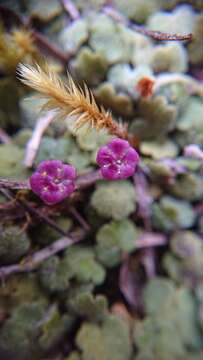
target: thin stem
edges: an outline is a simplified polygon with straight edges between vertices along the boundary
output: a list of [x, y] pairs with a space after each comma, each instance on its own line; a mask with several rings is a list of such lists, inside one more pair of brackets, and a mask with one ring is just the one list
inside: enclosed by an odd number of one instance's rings
[[14, 198], [12, 194], [9, 190], [1, 189], [2, 194], [8, 199], [11, 200], [15, 199], [16, 203], [17, 203], [29, 213], [35, 216], [46, 223], [60, 234], [60, 235], [67, 236], [67, 232], [66, 232], [62, 229], [51, 219], [41, 211], [39, 209], [35, 209], [32, 205], [29, 204], [29, 202], [23, 199], [18, 198]]
[[191, 33], [185, 34], [169, 33], [165, 33], [158, 31], [149, 30], [142, 26], [130, 23], [130, 27], [137, 32], [152, 38], [155, 40], [162, 41], [191, 41], [192, 39], [192, 35]]
[[187, 34], [167, 33], [162, 32], [158, 31], [149, 30], [142, 26], [135, 24], [130, 21], [125, 17], [117, 10], [114, 7], [110, 6], [104, 6], [103, 8], [103, 12], [105, 13], [116, 21], [122, 23], [130, 28], [135, 31], [142, 34], [152, 38], [155, 40], [162, 41], [191, 41], [192, 39], [192, 35], [191, 33]]
[[70, 16], [72, 20], [76, 20], [80, 18], [80, 14], [78, 10], [74, 4], [71, 0], [61, 0], [61, 2], [65, 10]]
[[75, 218], [85, 231], [89, 231], [90, 230], [90, 226], [89, 225], [79, 212], [78, 212], [76, 208], [72, 206], [70, 206], [69, 209], [70, 212], [74, 218]]
[[[78, 190], [92, 185], [97, 181], [102, 179], [102, 176], [100, 170], [94, 170], [78, 176], [77, 180], [76, 178], [76, 182], [77, 188]], [[1, 178], [0, 179], [0, 190], [3, 189], [19, 190], [22, 189], [31, 190], [30, 185], [28, 180], [24, 181], [19, 181]]]
[[149, 232], [147, 231], [142, 234], [141, 234], [136, 241], [136, 249], [142, 249], [154, 247], [159, 246], [163, 246], [167, 244], [167, 239], [165, 235], [161, 233]]
[[0, 178], [0, 189], [15, 189], [19, 190], [24, 189], [30, 189], [30, 186], [28, 181], [19, 181], [6, 179]]
[[0, 141], [5, 144], [7, 144], [11, 143], [11, 139], [5, 131], [1, 128], [0, 129]]
[[67, 64], [69, 60], [73, 55], [73, 53], [65, 53], [59, 48], [54, 44], [49, 41], [44, 35], [39, 32], [35, 30], [32, 30], [32, 34], [35, 40], [36, 44], [44, 50], [45, 49], [53, 56], [58, 59], [67, 66]]
[[41, 139], [43, 135], [47, 128], [53, 120], [54, 116], [53, 112], [50, 111], [43, 116], [42, 116], [37, 120], [32, 136], [28, 142], [26, 148], [26, 152], [24, 161], [24, 165], [27, 167], [32, 167], [33, 164], [38, 150], [40, 145]]
[[31, 22], [31, 18], [25, 17], [23, 17], [19, 15], [13, 10], [2, 5], [2, 7], [0, 4], [0, 20], [5, 24], [9, 23], [9, 25], [13, 24], [13, 23], [26, 28], [31, 32], [36, 43], [42, 50], [43, 51], [44, 49], [48, 51], [50, 55], [51, 55], [59, 60], [65, 65], [66, 65], [70, 58], [73, 54], [69, 53], [65, 53], [59, 48], [54, 44], [49, 41], [45, 36], [33, 28]]
[[30, 272], [38, 268], [45, 260], [72, 245], [80, 241], [84, 238], [85, 233], [83, 232], [79, 232], [81, 233], [75, 234], [73, 232], [72, 236], [67, 236], [60, 239], [56, 241], [50, 245], [34, 253], [33, 255], [25, 257], [19, 264], [10, 265], [8, 266], [4, 266], [0, 268], [0, 276], [3, 280], [10, 275], [13, 274], [25, 272]]
[[100, 170], [96, 170], [96, 171], [87, 172], [86, 174], [80, 175], [78, 177], [76, 181], [77, 187], [78, 189], [82, 189], [93, 185], [96, 181], [101, 180], [102, 180], [102, 176]]

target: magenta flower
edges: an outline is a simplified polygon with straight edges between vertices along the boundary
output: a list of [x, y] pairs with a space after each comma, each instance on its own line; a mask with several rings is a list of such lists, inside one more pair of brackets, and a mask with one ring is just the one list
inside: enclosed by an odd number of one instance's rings
[[101, 171], [103, 178], [110, 180], [126, 179], [134, 174], [137, 165], [139, 161], [139, 156], [136, 150], [132, 147], [130, 145], [127, 141], [119, 138], [115, 138], [106, 145], [100, 148], [97, 154], [97, 164], [101, 167]]
[[39, 165], [36, 170], [30, 178], [30, 184], [32, 191], [40, 197], [45, 203], [50, 205], [55, 204], [61, 201], [70, 195], [74, 191], [75, 187], [74, 181], [76, 177], [76, 171], [74, 167], [68, 164], [64, 164], [59, 160], [45, 160], [47, 161], [42, 161]]

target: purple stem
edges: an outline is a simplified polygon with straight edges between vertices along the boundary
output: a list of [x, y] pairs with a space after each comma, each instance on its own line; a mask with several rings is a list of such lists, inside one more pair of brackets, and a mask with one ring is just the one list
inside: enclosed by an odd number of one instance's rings
[[135, 24], [131, 22], [126, 18], [117, 10], [113, 7], [108, 5], [103, 7], [103, 12], [114, 19], [114, 20], [123, 24], [127, 26], [133, 30], [137, 32], [152, 38], [152, 39], [160, 41], [178, 41], [176, 40], [182, 41], [186, 40], [191, 42], [192, 38], [192, 33], [186, 34], [169, 33], [165, 33], [163, 32], [150, 30], [140, 25]]
[[0, 276], [2, 280], [3, 280], [10, 275], [13, 274], [25, 272], [30, 272], [34, 270], [42, 263], [51, 256], [78, 242], [82, 240], [84, 237], [84, 232], [80, 232], [80, 233], [76, 235], [74, 233], [71, 238], [71, 236], [67, 236], [60, 239], [56, 241], [50, 245], [34, 253], [33, 255], [25, 257], [19, 264], [10, 265], [8, 266], [4, 266], [0, 268]]
[[28, 180], [24, 181], [19, 181], [7, 179], [0, 178], [0, 189], [19, 189], [17, 190], [24, 189], [30, 189], [30, 186]]
[[[101, 170], [97, 170], [89, 172], [88, 172], [82, 175], [79, 175], [77, 179], [76, 180], [77, 189], [81, 189], [92, 185], [98, 180], [101, 180], [102, 178], [100, 171]], [[31, 190], [30, 185], [28, 180], [24, 181], [19, 181], [1, 178], [0, 179], [0, 189], [8, 189], [15, 190], [26, 189]]]
[[76, 20], [80, 18], [80, 14], [78, 10], [71, 0], [61, 0], [61, 2], [64, 8], [70, 16], [73, 19], [71, 20]]

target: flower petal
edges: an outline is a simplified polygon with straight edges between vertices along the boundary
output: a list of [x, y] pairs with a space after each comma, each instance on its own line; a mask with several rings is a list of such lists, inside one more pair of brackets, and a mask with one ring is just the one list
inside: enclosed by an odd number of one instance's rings
[[130, 147], [126, 153], [123, 158], [123, 160], [129, 164], [131, 164], [135, 166], [138, 164], [139, 160], [139, 156], [136, 150], [131, 147]]
[[63, 179], [69, 179], [74, 180], [76, 177], [76, 169], [72, 166], [68, 164], [64, 164], [66, 165], [63, 165]]
[[46, 161], [42, 161], [37, 168], [37, 171], [41, 173], [45, 172], [46, 173], [51, 176], [57, 176], [58, 171], [63, 169], [63, 165], [62, 161], [58, 160], [44, 160]]
[[120, 178], [122, 179], [126, 179], [132, 176], [133, 175], [134, 175], [136, 167], [135, 163], [133, 167], [131, 164], [122, 164], [120, 167]]
[[32, 191], [36, 193], [36, 194], [40, 194], [43, 187], [45, 187], [47, 184], [47, 179], [39, 173], [34, 173], [30, 178], [29, 180]]
[[107, 147], [109, 146], [102, 146], [99, 150], [97, 154], [96, 162], [101, 166], [103, 166], [112, 163], [116, 158], [109, 148]]
[[108, 180], [115, 180], [120, 179], [120, 176], [118, 166], [114, 164], [110, 164], [109, 166], [104, 166], [101, 168], [101, 172], [103, 177], [104, 178]]
[[127, 150], [128, 150], [130, 146], [128, 141], [119, 138], [115, 138], [117, 139], [114, 139], [107, 145], [112, 152], [114, 153], [117, 158], [120, 158], [124, 156]]

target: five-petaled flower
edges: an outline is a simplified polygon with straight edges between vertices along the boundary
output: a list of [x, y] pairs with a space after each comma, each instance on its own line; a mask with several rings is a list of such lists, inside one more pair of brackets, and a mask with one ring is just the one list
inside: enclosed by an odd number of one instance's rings
[[130, 146], [129, 142], [125, 140], [118, 138], [114, 138], [116, 139], [111, 140], [108, 144], [100, 148], [97, 154], [97, 160], [96, 158], [98, 164], [101, 168], [102, 177], [108, 180], [114, 180], [125, 179], [133, 175], [136, 169], [137, 165], [139, 161], [139, 156], [137, 152], [134, 148]]
[[62, 163], [60, 160], [45, 160], [40, 163], [36, 170], [30, 178], [30, 185], [33, 192], [36, 193], [47, 205], [55, 204], [63, 200], [71, 194], [75, 190], [75, 185], [74, 181], [76, 177], [76, 171], [74, 167], [70, 165]]

